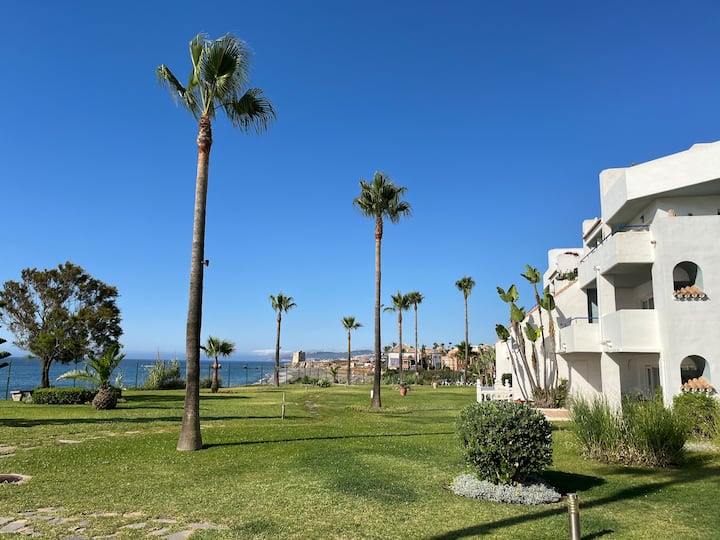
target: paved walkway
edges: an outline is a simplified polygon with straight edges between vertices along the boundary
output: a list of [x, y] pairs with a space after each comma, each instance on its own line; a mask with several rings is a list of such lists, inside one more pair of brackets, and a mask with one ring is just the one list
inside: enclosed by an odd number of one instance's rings
[[568, 409], [560, 408], [541, 408], [540, 411], [544, 413], [544, 414], [548, 420], [557, 421], [566, 421], [570, 420], [570, 414]]
[[[167, 540], [187, 540], [196, 530], [221, 530], [227, 527], [208, 523], [181, 523], [173, 519], [156, 518], [148, 519], [140, 512], [129, 513], [121, 515], [117, 513], [94, 513], [77, 516], [63, 516], [63, 509], [58, 507], [48, 507], [21, 513], [14, 516], [0, 516], [0, 534], [17, 534], [29, 536], [52, 538], [60, 540], [117, 539], [123, 537], [123, 530], [138, 530], [146, 532], [145, 536]], [[93, 523], [103, 519], [120, 517], [127, 523], [120, 526], [116, 533], [103, 536], [91, 535]]]

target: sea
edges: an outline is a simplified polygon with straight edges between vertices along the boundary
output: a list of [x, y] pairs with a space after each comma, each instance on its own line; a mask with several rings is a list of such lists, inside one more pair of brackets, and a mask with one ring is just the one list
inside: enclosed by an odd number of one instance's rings
[[[39, 386], [41, 381], [41, 364], [39, 360], [20, 356], [12, 356], [1, 360], [0, 364], [8, 363], [5, 367], [0, 368], [0, 399], [11, 399], [11, 392], [18, 390], [31, 390]], [[253, 385], [267, 383], [274, 372], [274, 359], [234, 359], [220, 359], [221, 368], [219, 374], [223, 387]], [[157, 360], [124, 358], [111, 377], [111, 383], [126, 388], [138, 388], [144, 384], [149, 369]], [[76, 368], [83, 369], [84, 365], [81, 360], [76, 367], [75, 363], [65, 364], [53, 362], [50, 368], [50, 385], [58, 387], [86, 386], [86, 382], [76, 381], [71, 379], [56, 381], [57, 377]], [[212, 360], [203, 359], [200, 363], [200, 378], [212, 376]], [[185, 376], [185, 360], [178, 360], [181, 370], [181, 377]], [[166, 364], [171, 360], [165, 359]]]

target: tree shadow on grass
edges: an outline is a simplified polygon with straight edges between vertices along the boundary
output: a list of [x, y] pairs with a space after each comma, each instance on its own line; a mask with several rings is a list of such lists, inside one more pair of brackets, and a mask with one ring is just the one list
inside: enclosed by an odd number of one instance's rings
[[547, 470], [542, 472], [542, 478], [558, 490], [563, 496], [572, 493], [586, 491], [594, 487], [597, 487], [606, 483], [604, 479], [598, 477], [552, 470]]
[[345, 440], [364, 439], [395, 438], [412, 437], [442, 435], [445, 436], [453, 434], [455, 432], [435, 432], [431, 433], [424, 432], [420, 433], [371, 434], [340, 435], [324, 436], [293, 437], [289, 438], [266, 440], [242, 441], [238, 441], [218, 443], [211, 443], [203, 445], [203, 448], [207, 449], [215, 447], [232, 446], [240, 446], [266, 444], [296, 442], [324, 440]]

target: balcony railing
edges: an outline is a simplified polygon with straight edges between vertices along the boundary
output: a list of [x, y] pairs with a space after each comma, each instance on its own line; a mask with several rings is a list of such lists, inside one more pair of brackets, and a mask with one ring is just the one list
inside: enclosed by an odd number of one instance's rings
[[591, 283], [596, 277], [595, 270], [597, 266], [604, 275], [622, 270], [623, 265], [650, 263], [654, 262], [654, 254], [652, 242], [652, 236], [648, 229], [649, 225], [625, 225], [616, 227], [612, 235], [605, 238], [595, 247], [583, 256], [579, 262], [578, 271], [579, 286], [584, 287]]
[[601, 322], [603, 338], [608, 351], [621, 352], [658, 352], [660, 348], [657, 315], [656, 310], [642, 309], [627, 309], [617, 311], [603, 316]]
[[602, 349], [600, 331], [600, 326], [597, 319], [585, 317], [567, 319], [560, 327], [560, 352], [564, 353], [587, 352], [600, 352]]

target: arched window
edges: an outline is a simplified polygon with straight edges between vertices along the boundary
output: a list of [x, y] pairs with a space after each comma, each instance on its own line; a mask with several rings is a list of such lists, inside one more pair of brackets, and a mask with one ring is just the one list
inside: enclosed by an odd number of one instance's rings
[[689, 380], [703, 377], [709, 381], [709, 370], [707, 370], [707, 362], [700, 356], [692, 355], [683, 359], [680, 367], [682, 384], [686, 384]]
[[677, 291], [682, 288], [694, 285], [702, 289], [702, 273], [699, 267], [694, 263], [687, 261], [683, 261], [676, 265], [673, 271], [673, 277], [674, 285], [673, 290]]
[[694, 299], [706, 300], [707, 296], [703, 289], [702, 271], [695, 263], [688, 261], [684, 261], [677, 264], [673, 270], [673, 295], [676, 299], [683, 300]]

